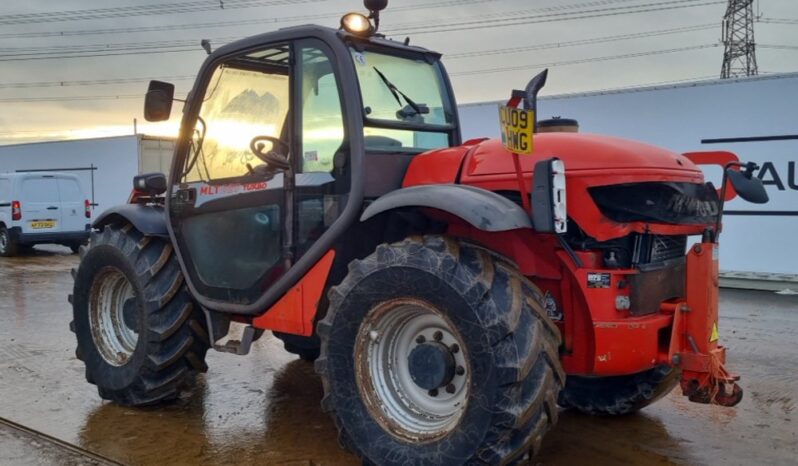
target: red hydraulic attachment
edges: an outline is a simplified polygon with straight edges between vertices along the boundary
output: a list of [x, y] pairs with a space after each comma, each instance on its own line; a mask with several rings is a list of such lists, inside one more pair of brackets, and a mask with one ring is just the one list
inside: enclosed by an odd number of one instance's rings
[[663, 304], [663, 311], [673, 313], [673, 328], [669, 351], [669, 357], [672, 364], [682, 370], [681, 387], [684, 395], [694, 402], [717, 404], [723, 406], [733, 406], [739, 403], [743, 396], [743, 391], [736, 383], [740, 377], [726, 370], [724, 366], [726, 357], [726, 348], [719, 345], [718, 324], [718, 244], [711, 242], [704, 242], [693, 245], [687, 256], [687, 265], [686, 300], [680, 302]]

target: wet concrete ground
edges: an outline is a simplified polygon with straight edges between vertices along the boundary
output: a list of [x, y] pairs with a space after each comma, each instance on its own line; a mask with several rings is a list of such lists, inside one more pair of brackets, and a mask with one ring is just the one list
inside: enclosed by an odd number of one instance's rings
[[[73, 283], [68, 270], [77, 263], [77, 256], [67, 254], [67, 250], [53, 247], [26, 257], [0, 260], [0, 416], [53, 436], [119, 462], [134, 465], [193, 464], [354, 465], [358, 461], [338, 447], [333, 423], [319, 408], [322, 388], [312, 366], [283, 351], [280, 342], [267, 335], [253, 345], [251, 354], [244, 357], [208, 352], [209, 372], [200, 379], [192, 395], [169, 407], [132, 410], [101, 401], [93, 387], [85, 382], [82, 365], [74, 356], [74, 336], [68, 329], [71, 310], [65, 299]], [[735, 409], [689, 403], [677, 391], [638, 414], [621, 418], [595, 418], [564, 412], [556, 429], [546, 437], [542, 453], [534, 462], [549, 465], [591, 464], [595, 466], [614, 464], [798, 464], [798, 421], [796, 401], [798, 394], [798, 297], [727, 289], [721, 292], [721, 339], [729, 348], [729, 367], [743, 375], [744, 401]], [[0, 464], [73, 464], [71, 456], [32, 443], [30, 439], [0, 429]]]

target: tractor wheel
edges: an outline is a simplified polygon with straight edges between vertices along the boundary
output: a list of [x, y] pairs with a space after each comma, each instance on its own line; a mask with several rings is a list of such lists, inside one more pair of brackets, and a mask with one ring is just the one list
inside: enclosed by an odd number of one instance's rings
[[5, 226], [0, 226], [0, 256], [7, 257], [12, 257], [18, 254], [18, 245], [11, 236], [9, 232]]
[[653, 403], [666, 395], [679, 383], [680, 371], [667, 366], [661, 366], [633, 375], [591, 378], [587, 377], [569, 376], [564, 389], [560, 393], [558, 402], [562, 407], [576, 410], [590, 415], [623, 415], [633, 413]]
[[181, 390], [191, 384], [196, 374], [208, 370], [204, 360], [209, 344], [205, 321], [199, 307], [194, 303], [185, 287], [182, 274], [170, 243], [162, 238], [145, 236], [128, 224], [106, 226], [101, 233], [93, 233], [89, 248], [80, 248], [81, 262], [74, 276], [74, 295], [70, 296], [74, 320], [70, 326], [77, 336], [77, 357], [84, 362], [87, 381], [96, 385], [101, 397], [123, 405], [136, 406], [150, 405], [177, 398]]
[[277, 332], [273, 332], [274, 336], [283, 342], [284, 348], [287, 352], [297, 355], [304, 361], [312, 362], [319, 358], [320, 352], [320, 342], [318, 336], [307, 337]]
[[317, 324], [322, 346], [316, 365], [326, 392], [321, 406], [331, 413], [339, 430], [339, 441], [367, 463], [390, 465], [465, 464], [501, 464], [517, 462], [538, 451], [544, 434], [557, 422], [556, 398], [565, 380], [558, 358], [559, 334], [539, 301], [540, 292], [511, 265], [483, 249], [438, 236], [413, 237], [394, 244], [384, 244], [362, 261], [353, 261], [343, 282], [329, 291], [330, 307], [326, 317]]

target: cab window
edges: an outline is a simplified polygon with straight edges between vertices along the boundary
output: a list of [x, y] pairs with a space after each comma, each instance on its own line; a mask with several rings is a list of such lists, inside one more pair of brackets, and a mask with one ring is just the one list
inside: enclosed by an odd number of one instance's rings
[[[281, 139], [289, 107], [289, 82], [287, 58], [289, 53], [287, 49], [277, 48], [250, 53], [232, 62], [219, 66], [214, 72], [205, 92], [201, 111], [192, 135], [191, 153], [187, 159], [183, 182], [208, 181], [241, 177], [248, 175], [251, 167], [261, 163], [250, 149], [250, 143], [256, 136], [268, 136]], [[285, 63], [281, 65], [280, 55], [286, 57]]]
[[[409, 58], [390, 55], [367, 50], [361, 51], [352, 48], [351, 52], [358, 78], [363, 104], [365, 142], [367, 149], [385, 150], [416, 151], [445, 147], [450, 144], [448, 133], [455, 123], [451, 100], [445, 86], [439, 64], [428, 62], [421, 58]], [[406, 127], [412, 125], [412, 130]]]

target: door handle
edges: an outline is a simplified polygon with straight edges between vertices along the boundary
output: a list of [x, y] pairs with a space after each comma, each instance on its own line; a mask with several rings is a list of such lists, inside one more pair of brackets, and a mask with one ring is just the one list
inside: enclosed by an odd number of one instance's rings
[[56, 206], [51, 206], [47, 207], [47, 210], [58, 210], [58, 207]]

